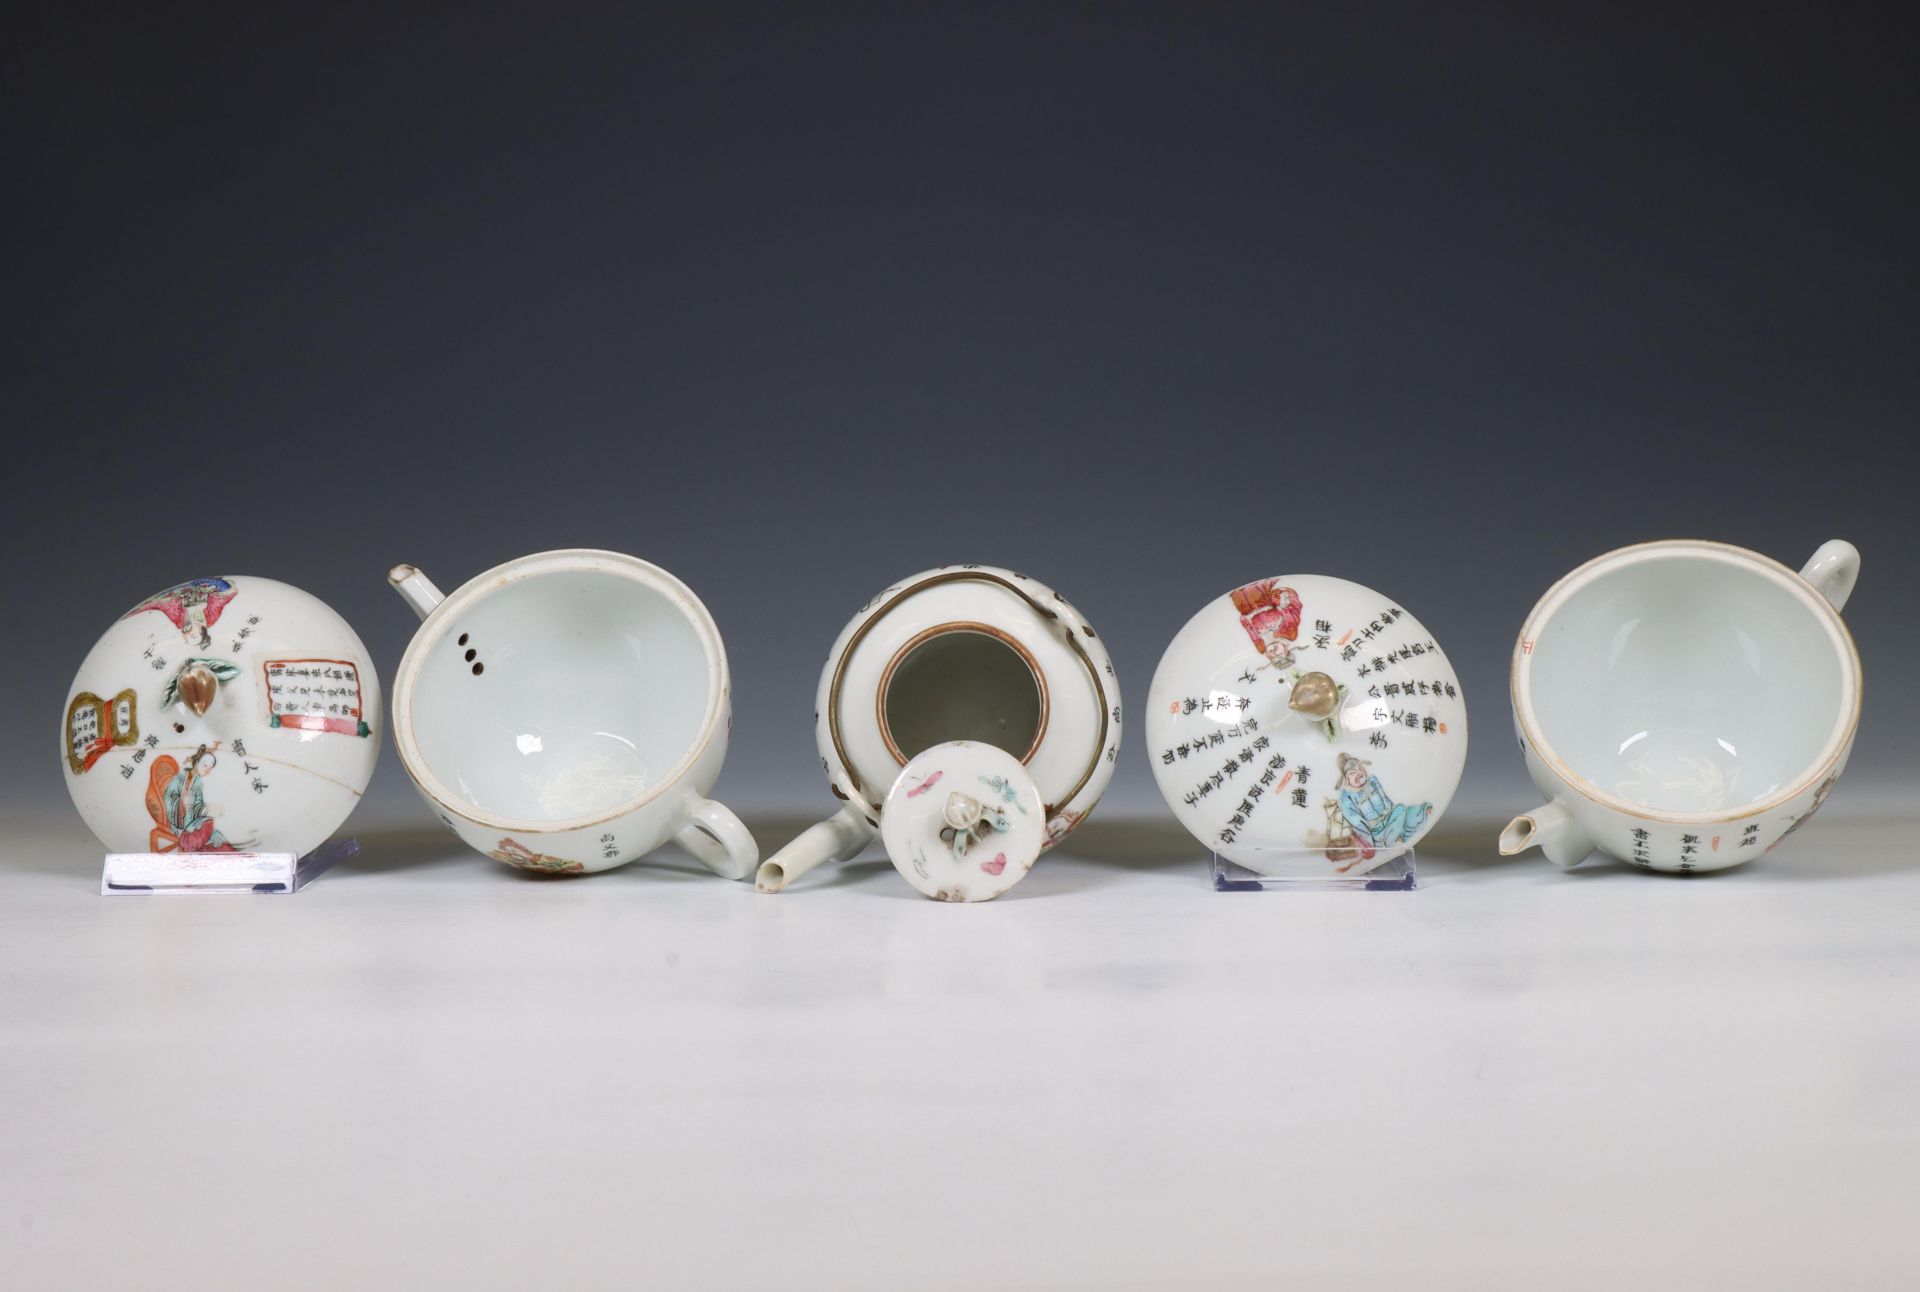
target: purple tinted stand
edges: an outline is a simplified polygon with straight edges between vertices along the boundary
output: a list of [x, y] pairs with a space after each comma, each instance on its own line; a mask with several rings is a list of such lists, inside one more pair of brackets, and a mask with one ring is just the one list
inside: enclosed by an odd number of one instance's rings
[[354, 836], [328, 841], [302, 858], [296, 868], [293, 892], [297, 892], [317, 877], [360, 851], [359, 841]]
[[1417, 888], [1417, 867], [1414, 849], [1409, 848], [1374, 864], [1363, 871], [1341, 873], [1323, 850], [1273, 850], [1251, 858], [1252, 863], [1231, 861], [1216, 853], [1211, 855], [1211, 871], [1214, 888], [1219, 892], [1308, 891], [1411, 891]]
[[[320, 875], [360, 850], [359, 840], [351, 837], [329, 841], [293, 863], [290, 878], [284, 853], [156, 854], [108, 854], [103, 870], [101, 896], [225, 894], [282, 895], [298, 892]], [[265, 871], [269, 878], [255, 883], [246, 871]]]

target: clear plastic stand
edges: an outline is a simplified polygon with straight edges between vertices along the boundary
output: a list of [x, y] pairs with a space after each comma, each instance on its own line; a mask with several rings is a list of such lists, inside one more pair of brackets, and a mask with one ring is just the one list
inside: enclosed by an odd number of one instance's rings
[[1244, 861], [1229, 860], [1216, 853], [1211, 855], [1211, 872], [1216, 892], [1276, 891], [1413, 891], [1417, 886], [1417, 863], [1413, 848], [1385, 850], [1371, 858], [1350, 855], [1330, 856], [1327, 850], [1281, 849], [1263, 851]]
[[104, 859], [100, 891], [102, 896], [242, 894], [283, 895], [297, 892], [321, 874], [359, 851], [359, 841], [352, 837], [330, 841], [300, 859], [289, 853], [248, 852], [107, 854]]

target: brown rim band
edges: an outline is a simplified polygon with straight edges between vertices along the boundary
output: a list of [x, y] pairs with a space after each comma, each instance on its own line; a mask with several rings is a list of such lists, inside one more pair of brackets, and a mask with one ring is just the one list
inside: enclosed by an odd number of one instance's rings
[[887, 715], [887, 701], [896, 669], [918, 647], [935, 638], [955, 633], [971, 633], [992, 638], [1014, 652], [1025, 665], [1033, 681], [1038, 699], [1038, 717], [1033, 736], [1025, 752], [1017, 755], [1023, 765], [1039, 750], [1047, 730], [1050, 710], [1048, 685], [1037, 662], [1025, 645], [1000, 629], [982, 622], [957, 620], [936, 625], [920, 632], [899, 648], [885, 666], [876, 692], [876, 720], [882, 738], [894, 760], [903, 768], [909, 760], [894, 738]]

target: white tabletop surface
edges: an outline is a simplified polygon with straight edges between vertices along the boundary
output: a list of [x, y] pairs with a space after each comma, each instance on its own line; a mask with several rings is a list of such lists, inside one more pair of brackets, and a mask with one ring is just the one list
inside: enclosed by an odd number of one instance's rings
[[[1846, 807], [1838, 798], [1819, 821], [1763, 862], [1717, 877], [1677, 879], [1492, 856], [1497, 820], [1454, 813], [1426, 848], [1418, 893], [1217, 894], [1170, 821], [1095, 820], [1072, 855], [1053, 854], [1000, 902], [959, 908], [921, 899], [877, 855], [770, 897], [704, 876], [679, 857], [572, 881], [523, 877], [414, 825], [357, 825], [364, 854], [293, 897], [98, 898], [99, 853], [71, 819], [9, 817], [0, 874], [0, 1272], [8, 1288], [691, 1288], [970, 1289], [1900, 1287], [1920, 1281], [1920, 875], [1909, 813]], [[763, 844], [800, 823], [757, 820]]]

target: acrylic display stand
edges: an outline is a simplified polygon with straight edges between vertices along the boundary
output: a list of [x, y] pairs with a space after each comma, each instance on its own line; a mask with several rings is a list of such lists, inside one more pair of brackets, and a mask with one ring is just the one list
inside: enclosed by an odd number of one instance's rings
[[1223, 892], [1300, 891], [1412, 891], [1418, 886], [1415, 851], [1409, 847], [1382, 860], [1362, 861], [1344, 874], [1324, 850], [1287, 849], [1262, 852], [1252, 859], [1253, 864], [1228, 860], [1216, 853], [1211, 855], [1211, 873], [1215, 890]]
[[298, 892], [321, 874], [360, 850], [357, 838], [331, 840], [300, 859], [289, 853], [244, 852], [107, 854], [104, 859], [100, 891], [102, 896], [243, 894], [282, 895]]

